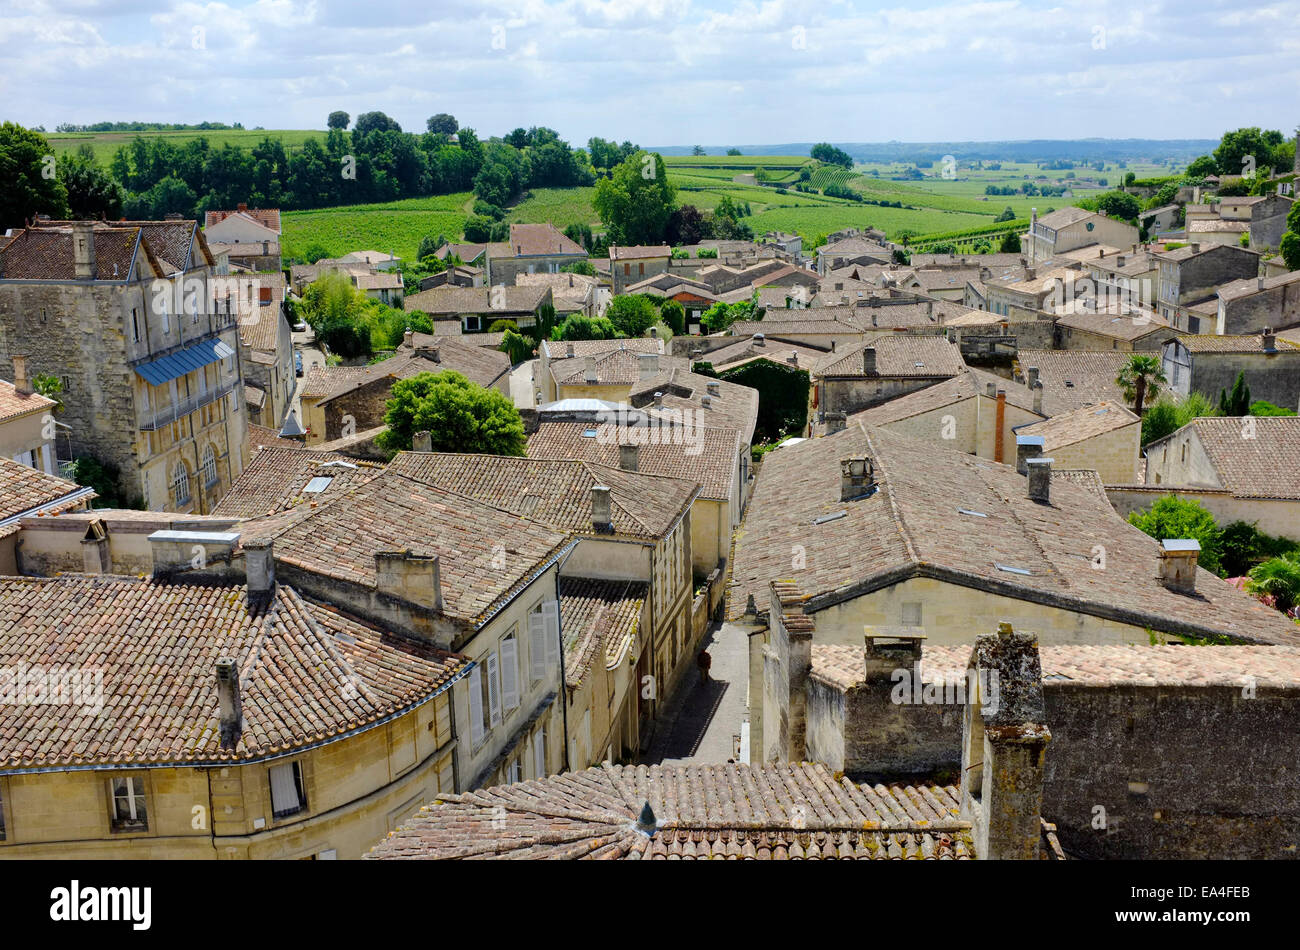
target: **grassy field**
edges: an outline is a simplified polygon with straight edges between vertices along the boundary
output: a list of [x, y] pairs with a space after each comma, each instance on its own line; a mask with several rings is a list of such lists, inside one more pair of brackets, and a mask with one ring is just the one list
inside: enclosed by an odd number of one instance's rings
[[472, 194], [465, 192], [435, 197], [411, 199], [382, 204], [360, 205], [286, 212], [282, 216], [282, 251], [285, 258], [300, 257], [311, 245], [320, 244], [332, 258], [354, 251], [370, 249], [394, 253], [405, 260], [414, 260], [423, 236], [444, 234], [451, 240], [460, 239], [467, 215], [466, 207], [472, 204]]
[[90, 144], [98, 162], [106, 167], [120, 147], [129, 143], [138, 135], [148, 138], [161, 137], [178, 144], [203, 137], [216, 149], [228, 143], [250, 148], [268, 137], [281, 140], [290, 152], [299, 147], [308, 139], [314, 137], [324, 143], [326, 133], [322, 131], [300, 130], [233, 130], [199, 131], [174, 131], [82, 133], [44, 133], [57, 155], [76, 150], [82, 144]]

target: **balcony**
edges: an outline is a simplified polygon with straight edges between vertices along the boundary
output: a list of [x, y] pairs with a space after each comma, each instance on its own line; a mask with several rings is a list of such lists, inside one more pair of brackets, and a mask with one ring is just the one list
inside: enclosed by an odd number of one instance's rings
[[184, 417], [206, 405], [219, 401], [233, 391], [238, 384], [237, 380], [218, 386], [196, 396], [191, 397], [176, 404], [153, 408], [146, 413], [148, 418], [139, 423], [139, 431], [155, 431]]

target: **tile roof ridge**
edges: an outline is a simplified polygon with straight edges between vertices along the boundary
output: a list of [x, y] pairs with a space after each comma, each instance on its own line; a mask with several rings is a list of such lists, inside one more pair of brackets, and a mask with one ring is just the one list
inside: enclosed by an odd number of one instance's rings
[[[569, 532], [554, 525], [535, 519], [530, 516], [517, 513], [488, 501], [448, 488], [443, 485], [424, 481], [404, 472], [385, 469], [385, 474], [390, 474], [430, 490], [447, 494], [475, 505], [481, 506], [534, 526], [553, 534], [562, 534], [567, 541]], [[520, 457], [502, 456], [502, 458], [527, 458], [527, 456]], [[357, 488], [364, 487], [360, 484]], [[351, 494], [351, 488], [347, 494]]]

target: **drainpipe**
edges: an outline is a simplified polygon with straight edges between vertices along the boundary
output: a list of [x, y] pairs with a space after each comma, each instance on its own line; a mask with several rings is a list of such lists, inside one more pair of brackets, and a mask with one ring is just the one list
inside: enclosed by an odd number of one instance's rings
[[577, 550], [576, 544], [557, 564], [555, 578], [555, 596], [558, 634], [559, 640], [560, 672], [561, 672], [558, 695], [561, 701], [564, 756], [561, 773], [570, 771], [570, 736], [568, 728], [567, 709], [568, 702], [566, 662], [563, 637], [562, 614], [559, 585], [560, 573], [567, 561]]
[[998, 389], [996, 397], [995, 461], [1000, 463], [1004, 462], [1004, 430], [1006, 399], [1006, 390]]

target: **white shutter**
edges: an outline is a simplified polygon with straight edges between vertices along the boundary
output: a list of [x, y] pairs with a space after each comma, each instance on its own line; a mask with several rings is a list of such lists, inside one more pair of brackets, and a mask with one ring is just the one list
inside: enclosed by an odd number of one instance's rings
[[520, 704], [518, 675], [519, 671], [517, 639], [512, 636], [503, 641], [501, 645], [502, 682], [502, 694], [504, 706], [507, 711], [517, 708]]
[[545, 760], [545, 729], [539, 728], [535, 733], [532, 740], [533, 748], [534, 774], [536, 778], [543, 778], [547, 776], [547, 764]]
[[548, 601], [543, 604], [542, 614], [544, 618], [545, 630], [546, 662], [548, 666], [556, 666], [560, 660], [560, 649], [559, 606], [558, 601]]
[[528, 619], [530, 674], [533, 681], [541, 680], [546, 674], [546, 641], [545, 618], [541, 612], [529, 614]]
[[469, 680], [469, 701], [472, 744], [477, 745], [484, 736], [481, 675], [480, 667], [476, 665], [470, 669]]
[[488, 695], [490, 724], [493, 728], [501, 722], [502, 716], [500, 698], [499, 664], [497, 654], [494, 652], [487, 655], [486, 669], [488, 680]]
[[270, 779], [272, 794], [272, 802], [273, 812], [278, 813], [295, 810], [301, 805], [294, 773], [293, 762], [274, 766], [270, 768]]

